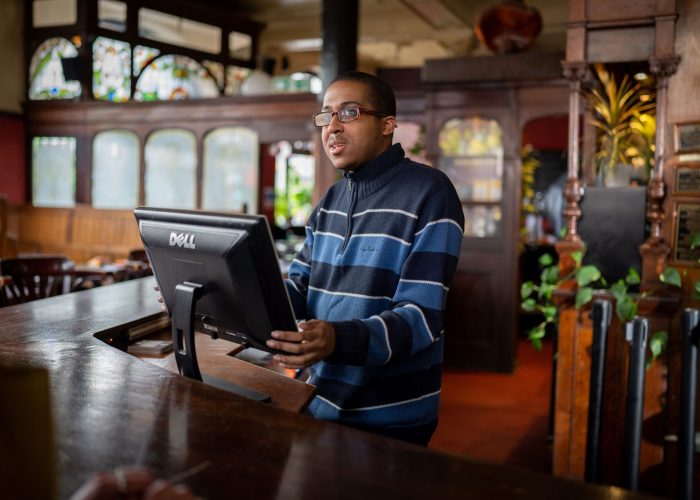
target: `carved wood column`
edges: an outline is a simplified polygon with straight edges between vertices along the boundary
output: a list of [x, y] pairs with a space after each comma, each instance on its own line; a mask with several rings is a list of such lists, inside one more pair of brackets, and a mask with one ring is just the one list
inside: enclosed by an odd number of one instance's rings
[[650, 71], [657, 76], [656, 119], [657, 125], [655, 141], [655, 167], [648, 185], [647, 206], [646, 215], [650, 225], [650, 233], [648, 238], [640, 248], [640, 253], [642, 257], [642, 276], [643, 286], [648, 289], [661, 285], [658, 277], [667, 264], [670, 248], [662, 235], [663, 224], [665, 217], [662, 205], [666, 189], [663, 177], [666, 158], [666, 138], [667, 134], [666, 117], [668, 80], [676, 71], [680, 60], [680, 56], [650, 57]]
[[570, 87], [569, 102], [568, 170], [567, 180], [564, 190], [564, 196], [566, 204], [563, 213], [566, 220], [567, 231], [564, 239], [556, 243], [556, 249], [559, 256], [559, 271], [562, 276], [568, 274], [574, 267], [574, 263], [571, 257], [572, 252], [583, 250], [584, 245], [577, 231], [577, 223], [581, 215], [579, 203], [581, 196], [581, 184], [579, 178], [579, 159], [580, 155], [579, 132], [581, 109], [581, 85], [590, 78], [590, 70], [585, 62], [566, 62], [562, 63], [564, 76], [569, 82]]

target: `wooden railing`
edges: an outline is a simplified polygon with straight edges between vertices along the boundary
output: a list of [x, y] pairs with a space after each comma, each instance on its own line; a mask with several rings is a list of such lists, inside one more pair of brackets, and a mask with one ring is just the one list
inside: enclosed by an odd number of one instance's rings
[[66, 256], [77, 263], [84, 263], [94, 257], [100, 256], [109, 261], [126, 258], [131, 250], [142, 247], [137, 225], [132, 210], [113, 210], [97, 209], [87, 206], [78, 206], [71, 208], [48, 208], [25, 205], [18, 206], [5, 203], [0, 208], [0, 221], [7, 221], [1, 226], [0, 239], [0, 257], [12, 257], [22, 253], [58, 254]]

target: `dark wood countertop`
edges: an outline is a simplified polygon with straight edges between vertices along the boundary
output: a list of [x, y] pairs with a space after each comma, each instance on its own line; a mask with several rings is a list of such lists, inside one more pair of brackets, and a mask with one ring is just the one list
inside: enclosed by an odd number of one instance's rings
[[95, 472], [123, 465], [144, 465], [152, 468], [158, 477], [169, 477], [206, 462], [210, 465], [185, 481], [196, 495], [206, 498], [262, 499], [345, 498], [508, 498], [634, 498], [634, 494], [611, 487], [601, 487], [547, 476], [523, 469], [481, 463], [380, 437], [248, 400], [150, 365], [95, 338], [95, 334], [114, 333], [159, 315], [159, 307], [152, 288], [153, 278], [145, 278], [0, 309], [0, 364], [44, 367], [49, 371], [52, 414], [58, 461], [57, 466], [59, 497], [68, 497]]

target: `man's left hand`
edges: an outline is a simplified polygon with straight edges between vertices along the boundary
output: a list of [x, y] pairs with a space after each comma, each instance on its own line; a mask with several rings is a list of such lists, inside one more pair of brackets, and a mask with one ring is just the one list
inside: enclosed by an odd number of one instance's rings
[[275, 354], [273, 360], [285, 368], [302, 369], [330, 356], [335, 348], [335, 329], [329, 322], [318, 320], [310, 320], [299, 324], [301, 332], [281, 331], [273, 331], [271, 334], [274, 340], [267, 340], [267, 346], [290, 354]]

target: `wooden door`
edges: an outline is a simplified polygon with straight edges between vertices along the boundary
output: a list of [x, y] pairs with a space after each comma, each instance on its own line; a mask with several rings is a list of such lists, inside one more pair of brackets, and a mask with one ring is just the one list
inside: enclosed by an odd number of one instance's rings
[[465, 234], [458, 268], [448, 299], [446, 314], [445, 341], [445, 365], [449, 368], [474, 368], [507, 372], [512, 370], [515, 352], [516, 330], [517, 247], [519, 184], [519, 164], [515, 157], [515, 119], [506, 109], [485, 109], [456, 111], [443, 110], [436, 113], [437, 147], [439, 153], [436, 165], [450, 176], [460, 197], [465, 215]]

